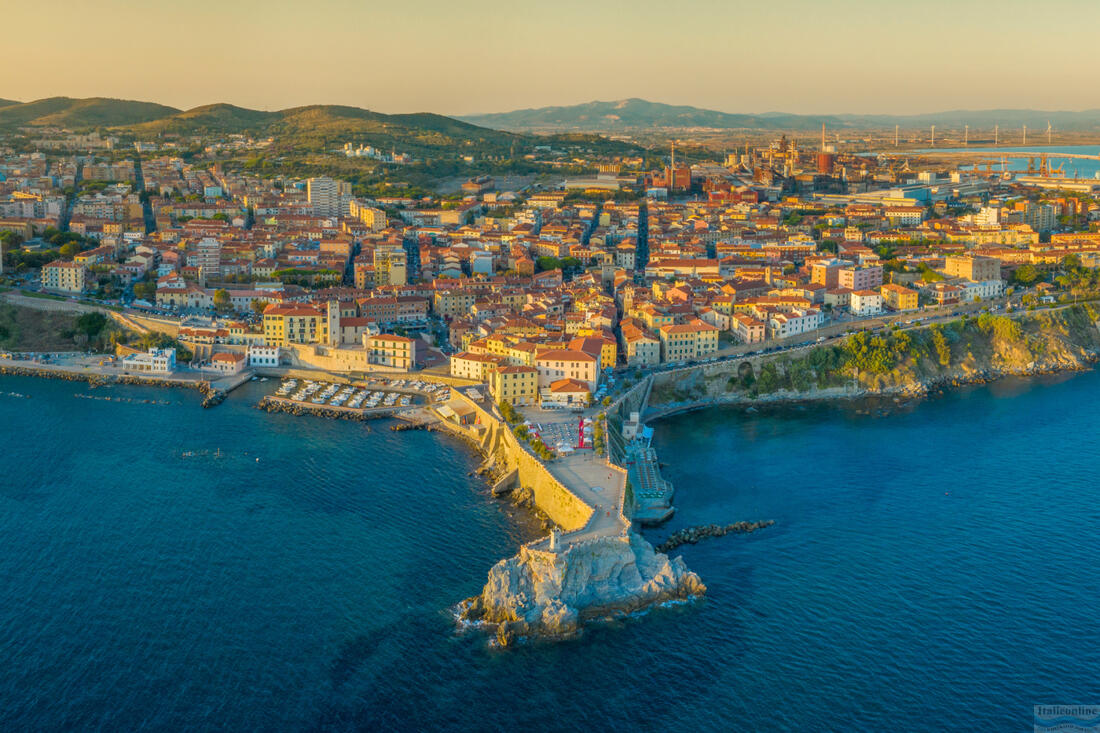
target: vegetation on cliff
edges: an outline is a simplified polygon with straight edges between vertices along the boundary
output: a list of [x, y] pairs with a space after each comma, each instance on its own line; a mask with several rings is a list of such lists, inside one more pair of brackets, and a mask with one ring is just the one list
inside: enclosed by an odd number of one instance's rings
[[755, 367], [749, 360], [724, 363], [722, 369], [705, 368], [658, 376], [649, 401], [653, 404], [694, 402], [724, 397], [757, 398], [784, 392], [804, 394], [835, 387], [877, 391], [999, 374], [1016, 374], [1082, 368], [1100, 351], [1100, 331], [1096, 328], [1097, 312], [1089, 303], [1055, 310], [1030, 312], [1017, 318], [986, 313], [924, 328], [857, 333], [838, 343], [819, 346], [794, 356], [782, 355]]

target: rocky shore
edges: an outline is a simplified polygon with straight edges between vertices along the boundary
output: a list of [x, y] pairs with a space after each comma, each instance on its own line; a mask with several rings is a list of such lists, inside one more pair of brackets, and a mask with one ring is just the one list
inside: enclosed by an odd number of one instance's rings
[[536, 550], [524, 545], [516, 556], [499, 562], [491, 569], [482, 593], [461, 603], [458, 614], [463, 621], [495, 626], [497, 643], [505, 646], [520, 638], [533, 636], [559, 638], [575, 635], [583, 621], [632, 613], [660, 603], [702, 596], [707, 590], [698, 575], [687, 569], [681, 557], [671, 558], [657, 551], [640, 535], [630, 532], [623, 536], [606, 536], [562, 545], [560, 549]]
[[391, 417], [396, 410], [390, 410], [371, 412], [336, 409], [324, 406], [278, 400], [264, 397], [257, 406], [258, 409], [271, 413], [281, 413], [299, 416], [308, 415], [330, 419], [364, 422], [376, 419]]
[[745, 534], [769, 527], [774, 525], [774, 520], [766, 520], [762, 521], [752, 522], [741, 521], [725, 525], [711, 524], [682, 529], [675, 532], [664, 542], [656, 547], [657, 552], [666, 553], [684, 544], [695, 544], [704, 539], [719, 537], [732, 533]]
[[949, 389], [990, 383], [1009, 377], [1034, 377], [1089, 370], [1100, 360], [1100, 356], [1089, 351], [1066, 358], [1050, 359], [1021, 366], [1005, 366], [974, 369], [956, 369], [947, 374], [903, 383], [872, 388], [853, 383], [846, 387], [811, 389], [803, 391], [782, 390], [766, 395], [751, 396], [739, 394], [716, 395], [708, 399], [690, 402], [649, 404], [653, 412], [647, 415], [647, 419], [652, 420], [716, 406], [749, 406], [779, 403], [816, 403], [841, 400], [853, 401], [870, 398], [889, 397], [916, 399], [943, 392]]
[[111, 384], [195, 389], [200, 391], [204, 398], [202, 403], [204, 407], [212, 406], [221, 402], [225, 397], [224, 393], [211, 387], [208, 382], [193, 380], [169, 379], [131, 375], [108, 375], [92, 372], [79, 372], [41, 367], [0, 365], [0, 375], [22, 376], [88, 383], [93, 387]]

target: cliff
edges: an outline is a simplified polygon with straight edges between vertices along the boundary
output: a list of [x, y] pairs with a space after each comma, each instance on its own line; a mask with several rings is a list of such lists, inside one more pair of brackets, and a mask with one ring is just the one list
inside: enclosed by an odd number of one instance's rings
[[516, 556], [499, 562], [490, 570], [487, 582], [481, 594], [462, 603], [461, 617], [466, 620], [496, 624], [498, 641], [505, 645], [517, 636], [566, 636], [574, 634], [583, 620], [636, 611], [664, 601], [689, 598], [705, 593], [705, 587], [697, 575], [688, 570], [680, 557], [672, 558], [658, 552], [638, 534], [631, 532], [624, 536], [606, 536], [562, 545], [559, 549], [549, 549], [549, 543], [539, 543], [547, 549], [535, 549], [534, 545], [524, 546]]
[[799, 399], [824, 399], [873, 395], [904, 394], [918, 395], [941, 386], [984, 381], [1002, 376], [1038, 374], [1085, 369], [1096, 360], [1100, 349], [1097, 311], [1088, 303], [1047, 311], [963, 318], [946, 324], [873, 334], [859, 333], [837, 343], [819, 345], [796, 352], [729, 360], [655, 375], [648, 406], [658, 414], [707, 404]]

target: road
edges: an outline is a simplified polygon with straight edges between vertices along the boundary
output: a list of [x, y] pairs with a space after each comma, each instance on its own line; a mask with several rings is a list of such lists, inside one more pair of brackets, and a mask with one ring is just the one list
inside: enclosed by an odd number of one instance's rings
[[17, 291], [0, 292], [0, 300], [12, 305], [38, 310], [78, 313], [99, 312], [108, 313], [107, 309], [99, 306], [82, 303], [72, 300], [36, 297], [24, 295]]
[[[155, 229], [155, 220], [152, 210], [150, 201], [143, 197], [142, 203], [144, 224], [146, 234], [152, 233]], [[140, 196], [144, 193], [145, 189], [141, 157], [138, 154], [135, 158], [135, 181], [134, 190]]]
[[59, 231], [68, 231], [74, 205], [79, 194], [79, 190], [82, 179], [83, 166], [83, 162], [78, 162], [74, 177], [73, 194], [67, 197], [58, 225]]

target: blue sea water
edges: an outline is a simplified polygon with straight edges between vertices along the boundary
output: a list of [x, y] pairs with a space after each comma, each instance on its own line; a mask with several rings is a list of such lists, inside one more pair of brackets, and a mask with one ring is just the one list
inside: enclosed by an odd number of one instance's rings
[[[1100, 703], [1100, 578], [1097, 404], [1100, 372], [1069, 378], [1000, 382], [901, 407], [842, 405], [712, 410], [673, 417], [657, 425], [656, 446], [678, 491], [676, 518], [648, 535], [655, 543], [682, 526], [747, 519], [776, 519], [776, 526], [749, 536], [729, 536], [678, 550], [709, 587], [707, 599], [588, 629], [578, 641], [493, 650], [479, 632], [457, 632], [449, 607], [479, 590], [490, 566], [540, 529], [467, 475], [478, 461], [462, 445], [437, 434], [263, 413], [253, 408], [264, 385], [249, 385], [210, 411], [192, 393], [0, 377], [0, 730], [450, 730], [563, 729], [1016, 730], [1030, 728], [1033, 704]], [[129, 397], [137, 402], [79, 400], [74, 393]]]

